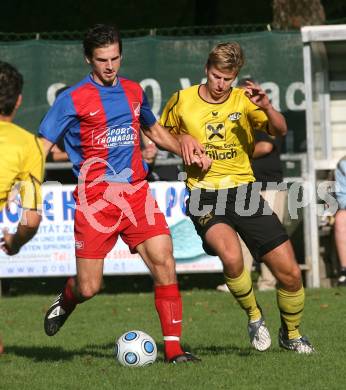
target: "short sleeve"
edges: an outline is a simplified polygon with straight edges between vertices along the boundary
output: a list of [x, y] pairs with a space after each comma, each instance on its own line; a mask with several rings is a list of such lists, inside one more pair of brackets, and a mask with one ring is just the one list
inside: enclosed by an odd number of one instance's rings
[[146, 95], [143, 90], [142, 92], [143, 94], [143, 98], [140, 110], [140, 123], [145, 126], [149, 127], [153, 125], [157, 122], [156, 118], [152, 112]]
[[248, 99], [247, 111], [249, 119], [250, 120], [252, 129], [258, 131], [268, 132], [268, 118], [265, 113]]
[[41, 140], [36, 137], [33, 137], [29, 145], [26, 145], [26, 156], [24, 161], [20, 178], [20, 192], [22, 207], [26, 209], [41, 209], [42, 205], [42, 200], [41, 187], [44, 176], [44, 161], [45, 163], [43, 146]]
[[175, 92], [171, 97], [164, 108], [160, 118], [159, 123], [163, 126], [169, 129], [170, 133], [175, 134], [179, 134], [180, 132], [180, 122], [179, 117], [177, 114], [177, 106], [179, 99], [179, 92]]
[[55, 144], [63, 135], [66, 130], [74, 124], [77, 119], [76, 112], [72, 100], [70, 93], [65, 92], [58, 96], [53, 105], [49, 110], [43, 119], [39, 127], [38, 134], [39, 136], [44, 138]]
[[261, 131], [257, 131], [255, 134], [255, 142], [267, 142], [274, 145], [275, 147], [275, 138], [274, 136], [270, 136], [268, 133]]

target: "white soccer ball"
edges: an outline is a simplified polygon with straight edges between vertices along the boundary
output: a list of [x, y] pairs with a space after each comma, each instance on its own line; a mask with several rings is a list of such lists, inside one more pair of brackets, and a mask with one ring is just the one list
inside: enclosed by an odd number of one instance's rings
[[157, 355], [157, 347], [155, 342], [151, 336], [142, 331], [136, 330], [132, 330], [126, 332], [117, 339], [115, 346], [115, 357], [122, 365], [127, 366], [134, 367], [143, 366], [154, 363], [156, 359]]

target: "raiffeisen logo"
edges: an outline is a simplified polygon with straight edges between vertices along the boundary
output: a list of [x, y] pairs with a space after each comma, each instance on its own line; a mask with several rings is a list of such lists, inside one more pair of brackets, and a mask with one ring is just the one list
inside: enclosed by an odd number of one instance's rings
[[136, 145], [138, 141], [138, 137], [134, 129], [131, 125], [124, 125], [122, 126], [115, 126], [104, 129], [94, 129], [92, 135], [93, 147], [97, 149], [107, 149], [122, 146]]
[[223, 152], [219, 152], [216, 150], [208, 150], [206, 151], [206, 155], [210, 157], [211, 159], [216, 160], [221, 160], [232, 159], [236, 157], [237, 157], [237, 150], [233, 148], [230, 149], [230, 150]]
[[208, 123], [204, 126], [206, 126], [206, 136], [208, 141], [214, 141], [212, 142], [219, 141], [224, 141], [225, 137], [225, 128], [224, 123]]

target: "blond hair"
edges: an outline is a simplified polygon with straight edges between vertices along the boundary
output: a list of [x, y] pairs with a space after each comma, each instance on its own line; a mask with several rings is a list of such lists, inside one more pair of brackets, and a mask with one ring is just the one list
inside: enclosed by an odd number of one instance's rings
[[228, 42], [226, 43], [220, 43], [213, 48], [208, 57], [207, 63], [206, 65], [208, 69], [213, 66], [220, 70], [233, 70], [238, 72], [244, 64], [244, 55], [241, 46], [236, 42]]

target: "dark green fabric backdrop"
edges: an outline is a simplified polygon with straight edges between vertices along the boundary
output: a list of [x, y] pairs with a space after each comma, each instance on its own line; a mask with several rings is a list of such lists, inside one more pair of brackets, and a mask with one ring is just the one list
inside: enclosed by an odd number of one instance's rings
[[[300, 33], [263, 32], [246, 34], [203, 37], [145, 37], [124, 39], [123, 61], [120, 74], [141, 83], [147, 94], [155, 113], [159, 115], [166, 101], [174, 91], [200, 82], [204, 76], [204, 66], [209, 51], [216, 43], [226, 41], [238, 41], [243, 47], [246, 58], [246, 63], [240, 75], [251, 75], [267, 88], [274, 104], [278, 108], [286, 115], [289, 127], [294, 133], [294, 151], [299, 152], [304, 149], [305, 129], [302, 48]], [[77, 42], [58, 42], [37, 40], [0, 44], [0, 59], [15, 64], [24, 75], [25, 83], [23, 104], [17, 115], [16, 122], [31, 131], [35, 132], [41, 119], [49, 107], [47, 95], [54, 96], [54, 90], [60, 83], [70, 85], [79, 81], [89, 70], [84, 61], [81, 44]]]

